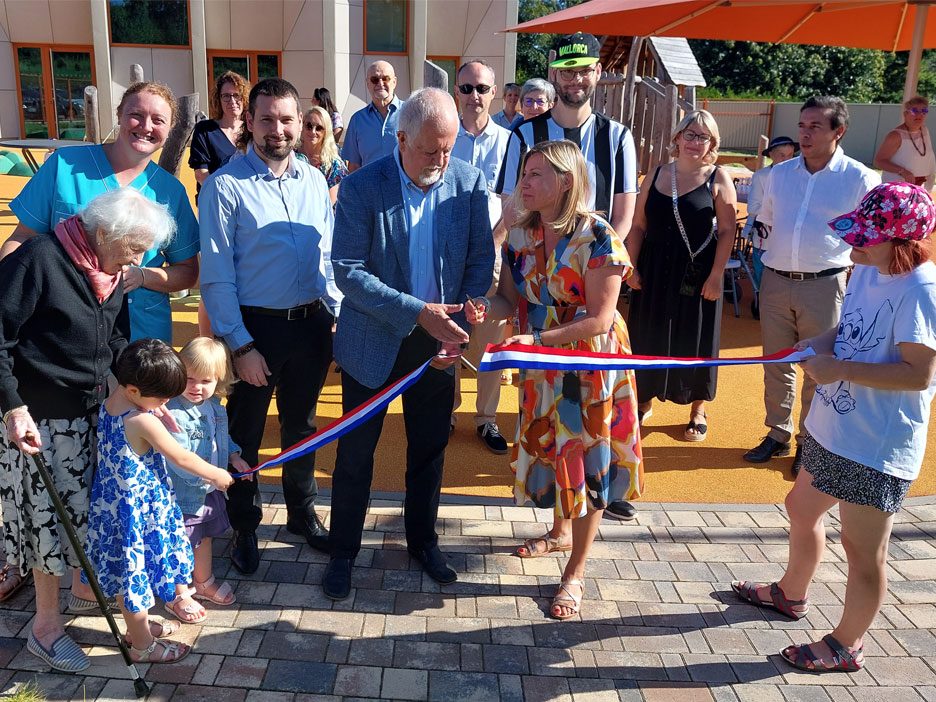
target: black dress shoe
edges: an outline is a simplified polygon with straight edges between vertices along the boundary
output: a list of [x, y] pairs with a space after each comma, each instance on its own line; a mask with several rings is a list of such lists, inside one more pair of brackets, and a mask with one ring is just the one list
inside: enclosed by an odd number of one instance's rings
[[793, 462], [791, 467], [791, 471], [794, 478], [798, 475], [802, 466], [802, 445], [797, 445]]
[[329, 544], [329, 535], [328, 531], [321, 522], [315, 513], [307, 517], [298, 515], [289, 517], [286, 524], [286, 528], [290, 533], [301, 536], [306, 540], [309, 545], [316, 549], [327, 553], [330, 551]]
[[604, 515], [611, 518], [623, 521], [630, 521], [636, 518], [637, 514], [637, 510], [630, 502], [622, 501], [612, 501], [605, 510]]
[[458, 577], [457, 572], [448, 565], [443, 554], [437, 546], [426, 549], [418, 549], [408, 548], [408, 552], [416, 561], [420, 563], [424, 571], [433, 579], [441, 584], [449, 584], [455, 582]]
[[743, 457], [745, 461], [752, 463], [764, 463], [776, 456], [785, 456], [789, 455], [790, 449], [790, 444], [777, 441], [769, 436], [766, 436], [758, 446], [745, 453]]
[[249, 575], [255, 573], [259, 567], [260, 560], [257, 537], [255, 532], [251, 531], [235, 531], [231, 556], [232, 564], [240, 573]]
[[342, 600], [349, 596], [351, 588], [351, 583], [352, 559], [344, 558], [332, 558], [327, 565], [323, 578], [322, 584], [324, 593], [329, 599], [336, 600]]

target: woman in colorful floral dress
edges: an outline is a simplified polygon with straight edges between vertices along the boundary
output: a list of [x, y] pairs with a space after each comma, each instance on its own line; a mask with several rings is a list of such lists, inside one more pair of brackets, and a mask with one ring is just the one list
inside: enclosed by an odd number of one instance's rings
[[[509, 338], [506, 343], [530, 344], [615, 354], [631, 352], [625, 322], [616, 309], [621, 282], [633, 270], [623, 245], [607, 222], [587, 208], [589, 186], [585, 163], [579, 149], [569, 141], [547, 141], [530, 148], [522, 164], [516, 228], [508, 234], [505, 257], [512, 276], [502, 276], [498, 291], [490, 301], [480, 297], [467, 306], [468, 320], [475, 324], [489, 312], [497, 317], [510, 316], [523, 299], [522, 334]], [[521, 371], [521, 414], [511, 464], [515, 475], [514, 496], [517, 504], [554, 509], [557, 521], [552, 531], [536, 541], [554, 541], [560, 536], [562, 519], [573, 519], [571, 553], [549, 613], [557, 620], [577, 615], [584, 592], [585, 564], [604, 510], [610, 501], [637, 498], [642, 490], [642, 464], [634, 377], [631, 371], [576, 371]], [[537, 548], [533, 542], [525, 545], [531, 551]]]

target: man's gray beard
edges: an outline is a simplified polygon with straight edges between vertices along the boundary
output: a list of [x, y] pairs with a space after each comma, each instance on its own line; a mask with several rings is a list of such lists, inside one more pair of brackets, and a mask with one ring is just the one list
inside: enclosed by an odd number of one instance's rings
[[431, 175], [427, 174], [421, 173], [418, 179], [419, 185], [424, 187], [433, 185], [440, 179], [442, 175], [442, 170], [433, 171]]

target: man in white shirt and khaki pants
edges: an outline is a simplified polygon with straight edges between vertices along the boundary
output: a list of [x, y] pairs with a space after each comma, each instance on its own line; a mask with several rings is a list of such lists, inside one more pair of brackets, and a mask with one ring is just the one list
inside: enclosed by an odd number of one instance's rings
[[[799, 128], [801, 156], [772, 168], [758, 220], [771, 228], [769, 237], [770, 245], [763, 258], [764, 270], [760, 292], [760, 318], [764, 354], [770, 354], [792, 346], [798, 341], [825, 332], [837, 322], [845, 290], [847, 268], [851, 265], [848, 246], [828, 228], [827, 222], [840, 214], [855, 209], [867, 192], [881, 182], [879, 174], [845, 155], [839, 144], [848, 127], [848, 112], [845, 103], [838, 97], [820, 96], [808, 99], [800, 111]], [[743, 459], [753, 463], [765, 463], [775, 456], [788, 456], [794, 431], [792, 412], [796, 396], [796, 370], [792, 364], [764, 365], [766, 424], [770, 430], [760, 444], [746, 453]], [[796, 454], [792, 469], [795, 476], [799, 469], [801, 451], [799, 441], [815, 390], [815, 382], [804, 376]]]

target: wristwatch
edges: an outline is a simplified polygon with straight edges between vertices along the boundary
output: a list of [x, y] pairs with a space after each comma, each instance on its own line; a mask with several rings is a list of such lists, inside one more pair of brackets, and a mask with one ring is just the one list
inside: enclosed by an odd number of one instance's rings
[[542, 346], [543, 344], [541, 337], [541, 331], [534, 328], [532, 332], [533, 339], [534, 341], [534, 345]]

